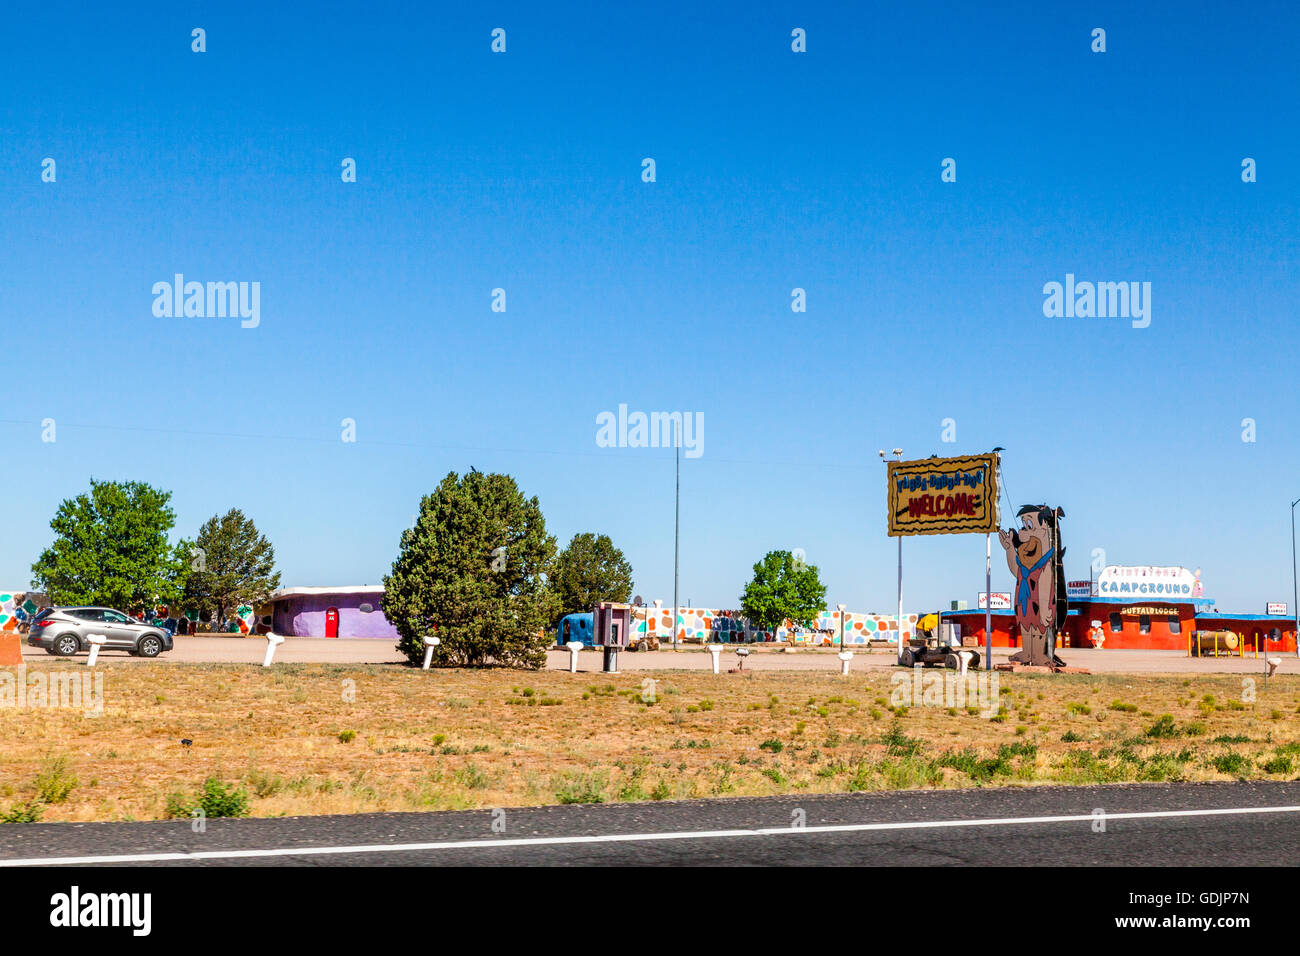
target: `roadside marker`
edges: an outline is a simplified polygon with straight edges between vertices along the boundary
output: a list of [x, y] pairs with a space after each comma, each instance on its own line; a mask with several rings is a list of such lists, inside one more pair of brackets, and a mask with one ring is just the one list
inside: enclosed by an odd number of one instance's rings
[[87, 662], [87, 667], [95, 667], [99, 651], [101, 646], [105, 644], [106, 640], [105, 635], [95, 634], [88, 634], [87, 639], [91, 646]]
[[425, 637], [425, 643], [426, 647], [422, 670], [429, 670], [433, 653], [436, 646], [440, 644], [440, 639], [435, 636]]
[[266, 636], [268, 643], [262, 667], [269, 667], [272, 665], [275, 652], [279, 645], [285, 642], [285, 637], [268, 632]]

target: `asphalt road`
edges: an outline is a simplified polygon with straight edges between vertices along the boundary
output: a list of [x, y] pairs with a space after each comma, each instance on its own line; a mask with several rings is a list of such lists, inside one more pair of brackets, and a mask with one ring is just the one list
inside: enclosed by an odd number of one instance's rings
[[1044, 865], [1207, 866], [1300, 865], [1300, 781], [1285, 783], [1220, 783], [927, 791], [446, 812], [207, 821], [206, 833], [193, 833], [190, 821], [26, 824], [0, 827], [0, 866], [25, 865], [403, 865], [660, 865]]

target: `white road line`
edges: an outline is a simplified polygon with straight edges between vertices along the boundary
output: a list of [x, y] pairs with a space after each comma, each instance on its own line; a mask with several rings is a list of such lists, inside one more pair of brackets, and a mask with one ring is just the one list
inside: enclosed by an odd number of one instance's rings
[[[946, 820], [699, 831], [615, 834], [487, 840], [483, 839], [419, 843], [277, 848], [65, 857], [48, 857], [0, 859], [0, 867], [55, 866], [149, 862], [225, 860], [284, 857], [415, 852], [446, 850], [552, 846], [573, 844], [621, 843], [682, 840], [727, 839], [770, 836], [795, 836], [823, 833], [904, 830], [1090, 822], [1100, 817], [1092, 813], [1052, 816]], [[1300, 806], [1267, 807], [1107, 813], [1101, 815], [1107, 822], [1129, 819], [1179, 818], [1284, 813], [1300, 813]]]

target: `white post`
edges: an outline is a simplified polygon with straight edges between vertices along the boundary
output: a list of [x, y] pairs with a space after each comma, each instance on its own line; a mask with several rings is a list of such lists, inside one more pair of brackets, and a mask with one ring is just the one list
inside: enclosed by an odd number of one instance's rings
[[837, 655], [841, 663], [841, 675], [846, 676], [850, 673], [850, 663], [854, 655], [852, 651], [842, 651]]
[[437, 636], [425, 637], [426, 648], [422, 668], [422, 670], [429, 670], [434, 648], [440, 644], [440, 640]]
[[973, 652], [966, 650], [961, 650], [956, 653], [959, 660], [959, 669], [960, 675], [964, 677], [967, 673], [969, 662], [973, 656]]
[[570, 673], [578, 673], [578, 656], [584, 645], [580, 642], [569, 642], [566, 646], [571, 655], [570, 666]]
[[101, 646], [105, 644], [107, 638], [103, 635], [97, 634], [91, 634], [86, 637], [91, 646], [87, 663], [88, 668], [96, 665], [98, 653]]
[[712, 644], [707, 647], [712, 659], [712, 673], [716, 675], [720, 673], [720, 654], [724, 649], [724, 645], [716, 644]]
[[268, 632], [266, 636], [268, 643], [262, 667], [269, 667], [272, 665], [275, 652], [279, 645], [285, 642], [285, 637]]

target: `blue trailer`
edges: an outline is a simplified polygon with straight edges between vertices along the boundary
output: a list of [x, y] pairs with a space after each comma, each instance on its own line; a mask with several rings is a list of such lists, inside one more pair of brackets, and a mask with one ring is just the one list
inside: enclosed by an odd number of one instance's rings
[[556, 629], [556, 646], [563, 647], [571, 642], [578, 642], [588, 647], [593, 646], [594, 639], [593, 616], [592, 612], [569, 614], [562, 618]]

